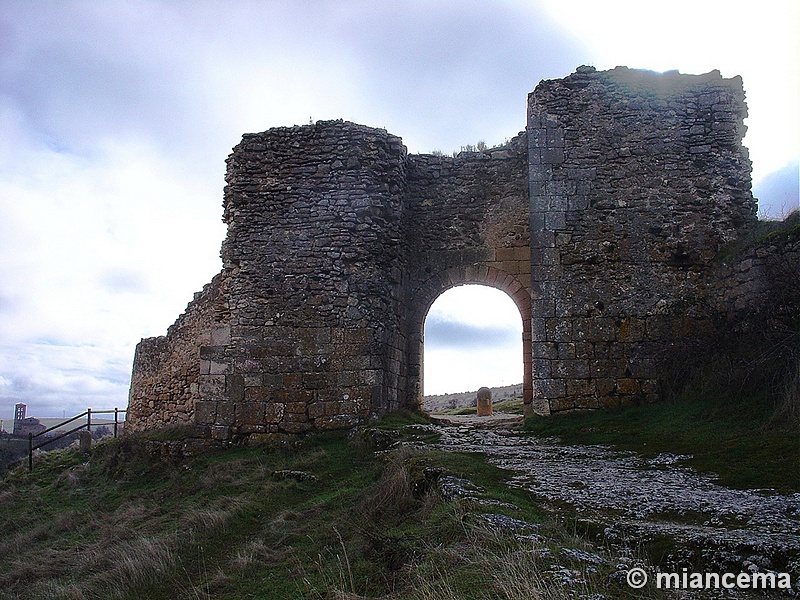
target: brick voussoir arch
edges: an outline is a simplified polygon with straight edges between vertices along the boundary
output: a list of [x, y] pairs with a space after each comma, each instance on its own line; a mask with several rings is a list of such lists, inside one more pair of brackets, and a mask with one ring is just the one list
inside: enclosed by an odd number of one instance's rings
[[410, 364], [417, 365], [419, 369], [418, 400], [420, 408], [423, 403], [422, 393], [424, 346], [424, 326], [427, 315], [435, 300], [443, 293], [451, 288], [469, 284], [484, 285], [503, 291], [513, 300], [519, 312], [523, 327], [522, 339], [523, 349], [523, 403], [530, 406], [533, 398], [532, 377], [532, 360], [531, 343], [532, 339], [531, 320], [531, 292], [514, 276], [495, 267], [478, 264], [450, 268], [433, 275], [421, 283], [414, 291], [412, 297], [414, 306], [410, 314], [411, 333], [409, 337], [410, 345], [409, 350]]

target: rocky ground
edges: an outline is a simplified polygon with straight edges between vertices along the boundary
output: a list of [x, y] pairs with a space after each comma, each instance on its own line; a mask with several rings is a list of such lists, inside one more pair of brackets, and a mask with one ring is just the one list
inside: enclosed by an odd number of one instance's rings
[[649, 460], [635, 453], [619, 451], [601, 446], [573, 446], [561, 444], [557, 439], [536, 437], [520, 431], [521, 416], [497, 415], [490, 417], [440, 415], [436, 429], [442, 434], [440, 446], [447, 450], [484, 453], [495, 464], [512, 472], [509, 484], [526, 489], [542, 500], [547, 508], [567, 518], [572, 518], [605, 545], [644, 548], [662, 569], [718, 572], [761, 571], [792, 572], [795, 586], [800, 578], [800, 494], [782, 495], [770, 490], [733, 490], [715, 484], [710, 476], [701, 474], [682, 464], [686, 456], [663, 454]]

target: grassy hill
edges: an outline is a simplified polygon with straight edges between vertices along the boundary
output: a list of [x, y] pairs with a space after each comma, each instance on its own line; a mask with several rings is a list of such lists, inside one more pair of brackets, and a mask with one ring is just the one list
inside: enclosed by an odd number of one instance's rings
[[[112, 419], [92, 417], [92, 428], [93, 432], [96, 428], [107, 427], [113, 430], [114, 420]], [[38, 421], [47, 428], [48, 428], [58, 425], [67, 419], [62, 418], [42, 418]], [[83, 420], [75, 421], [66, 425], [58, 427], [54, 430], [58, 432], [70, 430], [82, 424], [86, 425], [86, 420], [84, 416]], [[119, 427], [124, 426], [124, 420], [119, 421]]]
[[[428, 445], [437, 438], [422, 415], [391, 415], [378, 423], [356, 429], [312, 435], [279, 445], [218, 447], [209, 442], [187, 441], [181, 430], [109, 439], [95, 444], [87, 457], [72, 449], [38, 455], [32, 474], [25, 467], [10, 472], [0, 484], [0, 599], [217, 599], [462, 600], [496, 598], [616, 598], [664, 598], [657, 589], [631, 590], [619, 576], [618, 564], [647, 565], [647, 548], [609, 550], [589, 543], [577, 523], [539, 504], [527, 491], [505, 485], [509, 474], [487, 463], [482, 455], [444, 452]], [[692, 464], [701, 471], [715, 472], [726, 485], [799, 491], [800, 434], [795, 423], [762, 399], [703, 395], [649, 405], [527, 419], [527, 429], [537, 434], [556, 435], [569, 442], [610, 444], [644, 453], [674, 452], [693, 455]]]
[[[15, 471], [0, 486], [0, 599], [80, 598], [155, 599], [344, 599], [369, 598], [427, 600], [506, 598], [562, 598], [568, 592], [556, 563], [573, 574], [575, 590], [585, 595], [602, 590], [605, 598], [630, 598], [627, 586], [606, 583], [617, 562], [544, 513], [526, 492], [505, 486], [506, 473], [486, 463], [480, 455], [448, 453], [424, 447], [435, 436], [414, 417], [394, 418], [361, 430], [313, 435], [282, 446], [202, 448], [181, 441], [181, 432], [159, 438], [133, 436], [97, 443], [88, 459], [71, 449], [41, 455], [33, 473]], [[496, 523], [527, 523], [525, 535]], [[443, 480], [455, 477], [455, 487], [457, 492], [444, 493]], [[584, 562], [581, 556], [605, 556], [599, 566]]]

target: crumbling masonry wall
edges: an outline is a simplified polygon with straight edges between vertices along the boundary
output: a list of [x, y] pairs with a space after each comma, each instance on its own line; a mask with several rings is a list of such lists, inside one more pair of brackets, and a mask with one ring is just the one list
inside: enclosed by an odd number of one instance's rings
[[741, 79], [723, 79], [718, 72], [697, 76], [616, 69], [602, 73], [583, 66], [565, 79], [541, 82], [529, 96], [527, 128], [503, 147], [451, 157], [407, 154], [400, 138], [378, 129], [337, 121], [245, 135], [228, 160], [224, 217], [229, 229], [222, 251], [223, 270], [163, 337], [143, 340], [137, 349], [131, 391], [128, 431], [186, 422], [204, 436], [259, 439], [351, 425], [382, 412], [421, 407], [424, 319], [433, 301], [447, 288], [472, 282], [504, 289], [518, 305], [523, 326], [524, 399], [527, 411], [542, 413], [658, 399], [662, 366], [701, 344], [730, 310], [729, 297], [747, 283], [731, 283], [731, 268], [717, 266], [720, 250], [755, 224], [755, 204], [750, 191], [750, 164], [741, 142], [746, 112]]
[[756, 205], [750, 190], [750, 162], [742, 142], [746, 112], [741, 79], [725, 80], [716, 71], [705, 75], [658, 74], [621, 68], [600, 73], [587, 66], [562, 80], [542, 82], [528, 98], [528, 119], [533, 287], [533, 360], [534, 386], [551, 411], [602, 406], [611, 403], [657, 399], [663, 365], [698, 348], [709, 335], [718, 312], [714, 266], [720, 248], [755, 223]]
[[187, 425], [191, 424], [195, 415], [195, 403], [201, 393], [199, 349], [216, 342], [228, 329], [229, 312], [224, 274], [218, 274], [189, 304], [186, 310], [168, 330], [167, 335], [144, 339], [138, 344], [134, 358], [131, 386], [126, 424], [133, 431]]

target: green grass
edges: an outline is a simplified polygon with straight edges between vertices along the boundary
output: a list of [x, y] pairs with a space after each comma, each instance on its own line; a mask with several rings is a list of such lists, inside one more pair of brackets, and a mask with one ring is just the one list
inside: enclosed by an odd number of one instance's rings
[[526, 422], [526, 430], [539, 435], [557, 436], [569, 444], [606, 444], [652, 456], [664, 452], [694, 455], [687, 463], [700, 471], [716, 474], [720, 484], [737, 488], [773, 488], [783, 491], [800, 491], [800, 430], [790, 423], [776, 423], [772, 418], [774, 409], [758, 398], [732, 398], [696, 396], [649, 405], [619, 407], [602, 411], [563, 414], [546, 417], [531, 417]]
[[[181, 599], [309, 599], [346, 598], [348, 594], [389, 599], [563, 598], [566, 591], [545, 573], [552, 560], [537, 557], [543, 542], [518, 541], [512, 533], [493, 531], [476, 515], [488, 511], [539, 524], [554, 554], [563, 546], [589, 548], [586, 542], [543, 514], [528, 492], [506, 486], [507, 473], [489, 464], [482, 455], [451, 453], [426, 448], [422, 442], [431, 439], [420, 416], [394, 415], [373, 427], [356, 431], [318, 434], [280, 445], [218, 449], [181, 446], [181, 431], [148, 436], [130, 436], [95, 444], [89, 459], [70, 449], [38, 455], [33, 472], [16, 469], [0, 484], [0, 599], [54, 598]], [[465, 477], [481, 488], [479, 498], [499, 500], [508, 504], [487, 508], [471, 500], [445, 501], [438, 492], [437, 478], [446, 475]], [[588, 571], [578, 591], [589, 593], [602, 590], [608, 598], [631, 598], [625, 586], [609, 587], [605, 582], [616, 561], [611, 557], [596, 573]]]

